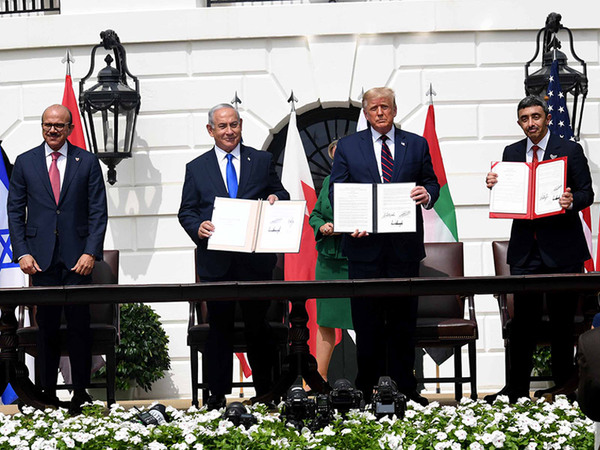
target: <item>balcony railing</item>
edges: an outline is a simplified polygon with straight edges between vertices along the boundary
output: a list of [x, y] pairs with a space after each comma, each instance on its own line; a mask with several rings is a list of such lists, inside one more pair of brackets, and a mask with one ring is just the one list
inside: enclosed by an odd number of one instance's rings
[[18, 14], [38, 12], [55, 12], [60, 13], [60, 0], [0, 0], [0, 15]]

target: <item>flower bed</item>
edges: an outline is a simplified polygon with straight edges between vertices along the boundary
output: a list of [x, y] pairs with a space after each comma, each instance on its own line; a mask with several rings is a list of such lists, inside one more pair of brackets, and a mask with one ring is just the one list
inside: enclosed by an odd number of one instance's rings
[[561, 398], [553, 403], [524, 401], [511, 407], [502, 396], [493, 406], [465, 399], [457, 407], [443, 406], [433, 403], [425, 408], [410, 402], [404, 420], [377, 419], [369, 412], [351, 412], [345, 420], [338, 416], [329, 426], [313, 432], [306, 428], [299, 430], [281, 421], [278, 413], [272, 414], [259, 405], [251, 410], [259, 422], [247, 429], [222, 419], [219, 412], [193, 408], [183, 412], [167, 407], [171, 420], [167, 425], [145, 426], [136, 420], [137, 411], [124, 409], [116, 405], [107, 413], [100, 401], [86, 407], [82, 415], [70, 418], [64, 410], [39, 411], [26, 407], [23, 412], [12, 416], [0, 415], [0, 448], [21, 449], [71, 448], [92, 449], [124, 449], [137, 448], [160, 449], [277, 449], [285, 448], [302, 449], [476, 449], [501, 448], [518, 449], [592, 449], [594, 440], [593, 423], [582, 414], [578, 407]]

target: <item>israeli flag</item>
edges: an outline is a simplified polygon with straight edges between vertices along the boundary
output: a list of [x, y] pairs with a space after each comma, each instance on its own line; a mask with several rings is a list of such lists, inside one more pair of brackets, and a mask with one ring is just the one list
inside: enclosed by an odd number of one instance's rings
[[[0, 154], [0, 243], [2, 248], [0, 259], [0, 287], [23, 287], [25, 284], [25, 277], [18, 264], [12, 262], [13, 255], [11, 248], [8, 226], [7, 205], [9, 182], [6, 168], [2, 157]], [[13, 389], [9, 384], [2, 395], [2, 404], [11, 404], [17, 397]]]

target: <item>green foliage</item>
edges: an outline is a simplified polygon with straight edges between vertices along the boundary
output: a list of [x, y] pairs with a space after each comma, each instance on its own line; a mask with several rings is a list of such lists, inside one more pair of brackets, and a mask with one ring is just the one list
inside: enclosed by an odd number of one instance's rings
[[550, 363], [551, 351], [549, 346], [538, 346], [535, 351], [533, 357], [533, 374], [537, 376], [548, 376], [552, 375]]
[[[162, 327], [159, 316], [150, 306], [140, 303], [122, 304], [120, 311], [120, 326], [121, 334], [120, 343], [116, 350], [117, 369], [116, 374], [116, 388], [124, 391], [131, 387], [131, 382], [134, 381], [147, 392], [151, 389], [152, 383], [164, 377], [164, 371], [170, 369], [170, 358], [168, 354], [168, 338]], [[97, 373], [99, 377], [105, 376], [104, 368]]]

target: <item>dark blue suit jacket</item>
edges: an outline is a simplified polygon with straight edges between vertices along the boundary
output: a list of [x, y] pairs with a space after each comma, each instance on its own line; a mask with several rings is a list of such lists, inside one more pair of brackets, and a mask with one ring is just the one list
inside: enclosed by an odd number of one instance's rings
[[[334, 208], [333, 199], [333, 191], [336, 183], [381, 183], [373, 146], [371, 131], [367, 129], [344, 138], [338, 142], [330, 180], [330, 199]], [[426, 188], [430, 196], [431, 207], [437, 201], [439, 194], [439, 184], [435, 175], [427, 142], [424, 138], [415, 134], [395, 128], [395, 155], [392, 182], [413, 182]], [[374, 234], [361, 238], [354, 238], [344, 235], [343, 246], [345, 255], [351, 260], [368, 262], [376, 260], [387, 245], [393, 245], [395, 253], [400, 261], [409, 262], [420, 261], [425, 255], [423, 240], [423, 225], [421, 205], [417, 209], [417, 231], [413, 233]]]
[[[513, 221], [507, 257], [508, 265], [523, 265], [536, 241], [543, 261], [547, 266], [552, 267], [583, 264], [590, 256], [578, 212], [593, 204], [594, 195], [591, 176], [586, 157], [580, 144], [561, 138], [551, 134], [544, 155], [544, 160], [548, 160], [554, 157], [567, 157], [567, 187], [570, 187], [573, 194], [573, 208], [563, 214], [532, 220], [515, 219]], [[503, 161], [525, 162], [527, 138], [506, 147], [503, 154]]]
[[74, 266], [83, 253], [94, 255], [98, 259], [102, 259], [103, 245], [107, 222], [107, 205], [105, 187], [98, 159], [94, 154], [68, 143], [66, 166], [58, 206], [55, 201], [49, 178], [45, 152], [43, 144], [20, 155], [16, 159], [11, 178], [7, 205], [10, 235], [14, 260], [26, 254], [32, 254], [43, 272], [50, 266], [56, 242], [59, 242], [59, 257], [69, 270]]
[[[222, 277], [235, 259], [249, 265], [264, 268], [265, 273], [271, 271], [277, 259], [274, 254], [248, 254], [207, 250], [207, 239], [200, 239], [197, 234], [201, 223], [212, 218], [213, 206], [215, 197], [229, 197], [228, 192], [220, 170], [214, 148], [187, 164], [181, 204], [178, 215], [180, 223], [197, 246], [197, 269], [199, 277], [205, 279]], [[275, 171], [271, 153], [240, 145], [240, 171], [237, 198], [248, 199], [266, 199], [271, 194], [275, 194], [281, 200], [289, 200], [289, 194], [283, 187]]]

